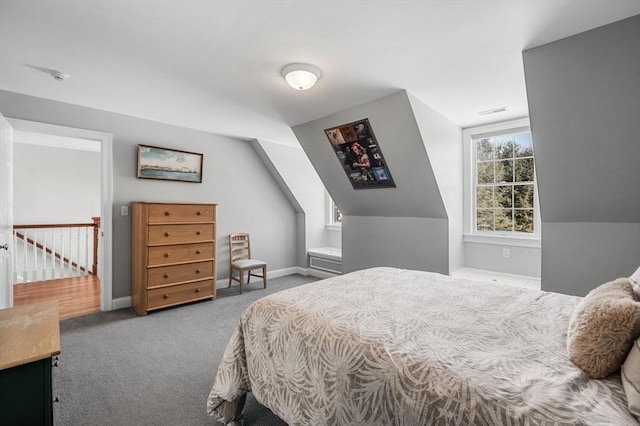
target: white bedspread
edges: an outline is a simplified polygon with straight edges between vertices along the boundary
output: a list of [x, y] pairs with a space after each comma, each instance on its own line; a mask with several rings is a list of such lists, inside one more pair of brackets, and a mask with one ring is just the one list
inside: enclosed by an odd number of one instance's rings
[[242, 406], [244, 393], [251, 391], [257, 400], [291, 425], [552, 425], [638, 425], [636, 419], [629, 413], [619, 373], [602, 380], [590, 380], [568, 359], [565, 347], [568, 319], [582, 298], [456, 279], [438, 274], [390, 268], [374, 268], [320, 281], [277, 293], [257, 301], [246, 310], [225, 352], [208, 399], [208, 412], [228, 423]]

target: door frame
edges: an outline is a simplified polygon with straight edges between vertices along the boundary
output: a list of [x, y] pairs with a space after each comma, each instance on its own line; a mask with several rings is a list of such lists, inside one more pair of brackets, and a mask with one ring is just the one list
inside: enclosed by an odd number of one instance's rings
[[113, 155], [113, 135], [109, 133], [32, 121], [6, 117], [15, 130], [20, 131], [81, 139], [86, 139], [100, 142], [101, 146], [101, 235], [99, 249], [99, 261], [98, 274], [101, 284], [101, 311], [109, 311], [113, 309], [112, 284], [112, 227], [113, 187], [112, 163]]

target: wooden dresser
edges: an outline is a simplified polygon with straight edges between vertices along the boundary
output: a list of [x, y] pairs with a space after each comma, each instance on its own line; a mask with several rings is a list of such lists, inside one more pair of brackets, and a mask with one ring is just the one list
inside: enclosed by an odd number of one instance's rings
[[216, 299], [216, 222], [217, 204], [190, 204], [133, 202], [132, 207], [132, 279], [131, 290], [132, 306], [137, 315], [146, 315], [149, 311], [203, 299]]
[[52, 397], [52, 364], [52, 357], [60, 353], [58, 302], [44, 302], [0, 310], [0, 425], [53, 425], [52, 403], [55, 402]]

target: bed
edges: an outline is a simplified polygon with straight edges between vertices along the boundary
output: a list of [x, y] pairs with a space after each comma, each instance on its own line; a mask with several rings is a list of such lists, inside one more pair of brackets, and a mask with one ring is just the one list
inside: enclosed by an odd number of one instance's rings
[[381, 267], [350, 273], [279, 292], [260, 299], [247, 308], [229, 342], [218, 369], [207, 403], [208, 412], [225, 424], [239, 423], [246, 393], [251, 391], [256, 399], [290, 425], [551, 425], [639, 425], [638, 420], [630, 413], [619, 372], [600, 380], [589, 379], [567, 356], [567, 328], [572, 313], [583, 298], [552, 293], [458, 279], [435, 273]]

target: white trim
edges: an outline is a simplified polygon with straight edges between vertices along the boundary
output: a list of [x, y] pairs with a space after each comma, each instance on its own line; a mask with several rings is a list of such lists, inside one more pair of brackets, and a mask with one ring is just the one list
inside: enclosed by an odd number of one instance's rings
[[341, 232], [342, 230], [342, 225], [340, 224], [329, 224], [325, 225], [326, 230], [330, 231]]
[[[276, 270], [267, 270], [267, 279], [277, 278], [290, 275], [299, 274], [304, 276], [308, 275], [306, 268], [296, 267], [289, 267]], [[220, 279], [216, 281], [216, 288], [227, 288], [229, 281], [228, 277], [224, 279]]]
[[541, 241], [539, 238], [531, 237], [515, 237], [507, 235], [491, 235], [469, 234], [464, 234], [463, 237], [464, 242], [510, 246], [519, 247], [541, 248]]
[[307, 251], [308, 257], [313, 257], [333, 260], [341, 262], [342, 258], [341, 253], [341, 248], [325, 247], [321, 247], [319, 248], [312, 248]]
[[112, 300], [111, 306], [112, 310], [115, 310], [127, 308], [131, 307], [131, 298], [132, 297], [128, 296], [127, 297], [123, 297], [115, 299]]
[[45, 134], [77, 139], [85, 139], [100, 142], [101, 146], [101, 230], [102, 234], [100, 239], [98, 276], [101, 282], [101, 311], [112, 311], [112, 218], [113, 190], [112, 163], [113, 159], [112, 134], [96, 131], [69, 127], [20, 119], [8, 118], [13, 127], [20, 131]]
[[[267, 279], [276, 278], [285, 276], [299, 274], [305, 276], [311, 275], [316, 276], [317, 275], [309, 274], [307, 268], [295, 267], [288, 267], [290, 268], [285, 268], [271, 271], [267, 271]], [[119, 298], [112, 300], [112, 310], [122, 309], [126, 308], [131, 307], [131, 296]], [[226, 279], [221, 279], [216, 281], [216, 289], [227, 288], [228, 284], [228, 278]]]
[[[463, 173], [464, 184], [463, 189], [464, 204], [463, 221], [464, 242], [471, 242], [493, 244], [501, 244], [526, 247], [536, 247], [536, 240], [539, 248], [541, 236], [541, 228], [538, 192], [536, 179], [534, 193], [534, 225], [535, 233], [529, 237], [513, 235], [500, 235], [497, 231], [494, 236], [475, 233], [475, 206], [474, 187], [475, 153], [473, 143], [473, 139], [479, 135], [514, 129], [530, 128], [529, 117], [501, 122], [475, 127], [463, 129], [463, 160], [464, 164]], [[534, 146], [534, 159], [535, 157], [535, 144]]]

